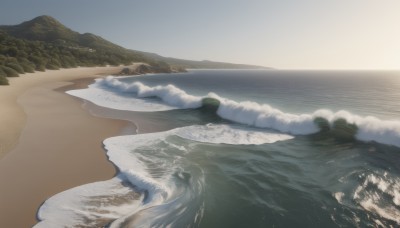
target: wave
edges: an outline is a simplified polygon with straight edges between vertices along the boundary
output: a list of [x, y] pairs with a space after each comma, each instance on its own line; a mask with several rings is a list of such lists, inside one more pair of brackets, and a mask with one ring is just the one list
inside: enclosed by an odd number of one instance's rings
[[[308, 135], [320, 132], [327, 133], [339, 138], [343, 138], [356, 139], [367, 142], [373, 141], [384, 144], [400, 147], [400, 121], [394, 121], [382, 120], [372, 116], [365, 117], [353, 114], [344, 110], [334, 112], [324, 109], [318, 110], [309, 114], [297, 114], [287, 113], [272, 107], [267, 104], [259, 104], [251, 101], [239, 102], [221, 97], [214, 93], [210, 93], [203, 97], [191, 95], [180, 89], [172, 85], [150, 87], [138, 82], [128, 83], [120, 81], [111, 75], [103, 79], [99, 79], [87, 89], [81, 90], [68, 91], [69, 94], [83, 98], [102, 106], [118, 109], [136, 111], [162, 111], [174, 109], [197, 108], [201, 107], [217, 113], [221, 118], [238, 123], [260, 128], [265, 128], [295, 135]], [[159, 98], [164, 103], [157, 103], [157, 100], [142, 100], [155, 97]]]
[[384, 144], [400, 147], [400, 121], [393, 121], [381, 120], [372, 116], [362, 117], [343, 110], [336, 112], [324, 109], [318, 110], [311, 114], [292, 114], [283, 112], [268, 105], [263, 105], [253, 102], [237, 102], [229, 100], [223, 100], [217, 112], [223, 118], [236, 122], [262, 128], [268, 128], [296, 135], [307, 135], [322, 132], [329, 132], [337, 136], [354, 138], [362, 141], [369, 142], [373, 141]]
[[99, 81], [99, 86], [104, 85], [120, 92], [131, 93], [136, 93], [138, 98], [149, 97], [157, 97], [159, 98], [169, 105], [174, 106], [181, 108], [196, 108], [201, 106], [201, 98], [195, 96], [189, 95], [184, 91], [172, 85], [150, 87], [143, 84], [139, 82], [135, 82], [130, 84], [121, 82], [122, 81], [116, 80], [113, 76], [109, 76]]

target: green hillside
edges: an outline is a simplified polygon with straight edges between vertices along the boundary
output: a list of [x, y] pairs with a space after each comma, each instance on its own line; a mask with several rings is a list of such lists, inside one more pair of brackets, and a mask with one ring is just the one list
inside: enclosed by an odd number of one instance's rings
[[157, 67], [163, 66], [166, 72], [170, 71], [169, 65], [160, 62], [160, 61], [151, 59], [138, 52], [126, 49], [112, 43], [100, 37], [90, 33], [80, 34], [66, 27], [52, 17], [46, 16], [41, 16], [32, 20], [13, 26], [0, 26], [0, 84], [7, 84], [7, 77], [15, 77], [26, 72], [43, 71], [48, 69], [71, 68], [71, 67], [84, 66], [128, 65], [134, 62], [144, 62]]
[[87, 33], [81, 34], [68, 28], [50, 16], [40, 16], [28, 21], [24, 22], [18, 25], [6, 26], [0, 26], [0, 84], [8, 84], [7, 77], [15, 77], [26, 72], [43, 71], [50, 69], [68, 68], [80, 66], [130, 65], [133, 62], [144, 62], [157, 69], [157, 72], [171, 72], [173, 67], [175, 69], [190, 68], [204, 68], [213, 69], [228, 68], [235, 69], [262, 68], [256, 66], [222, 63], [207, 61], [194, 61], [163, 57], [156, 54], [149, 53], [126, 49], [110, 42], [97, 35]]
[[11, 35], [17, 38], [32, 40], [38, 40], [42, 41], [51, 42], [60, 39], [67, 41], [75, 42], [78, 41], [79, 33], [75, 32], [61, 24], [61, 23], [49, 16], [40, 16], [28, 21], [27, 21], [15, 26], [0, 26], [0, 29], [2, 29]]

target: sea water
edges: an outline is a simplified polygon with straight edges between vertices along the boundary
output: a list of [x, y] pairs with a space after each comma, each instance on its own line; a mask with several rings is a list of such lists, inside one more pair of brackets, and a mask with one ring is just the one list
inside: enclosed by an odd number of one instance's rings
[[170, 121], [170, 130], [143, 134], [139, 128], [137, 134], [107, 138], [104, 142], [110, 161], [117, 166], [119, 173], [114, 179], [83, 185], [60, 193], [47, 200], [40, 208], [38, 216], [41, 221], [35, 227], [97, 227], [101, 226], [118, 227], [371, 227], [381, 227], [400, 226], [400, 86], [400, 72], [390, 71], [290, 71], [268, 70], [192, 70], [187, 73], [150, 75], [130, 77], [109, 77], [98, 79], [86, 89], [67, 91], [72, 95], [116, 111], [123, 110], [135, 113], [140, 112], [151, 117], [155, 115], [164, 121]]

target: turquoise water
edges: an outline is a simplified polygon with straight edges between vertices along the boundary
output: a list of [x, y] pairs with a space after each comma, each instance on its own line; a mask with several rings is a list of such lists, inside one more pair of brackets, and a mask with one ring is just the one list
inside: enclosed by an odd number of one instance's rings
[[[185, 74], [155, 75], [99, 80], [88, 89], [69, 92], [73, 95], [114, 110], [128, 110], [133, 113], [139, 111], [153, 121], [168, 122], [171, 130], [144, 134], [128, 135], [106, 139], [104, 143], [110, 159], [119, 169], [120, 173], [113, 180], [89, 184], [61, 193], [46, 201], [38, 216], [43, 220], [38, 226], [48, 227], [57, 223], [55, 218], [71, 225], [94, 224], [104, 218], [111, 227], [378, 227], [400, 226], [400, 111], [400, 73], [386, 71], [274, 71], [244, 70], [230, 71], [196, 70]], [[96, 210], [88, 209], [88, 201], [101, 194], [103, 204]], [[141, 198], [109, 203], [117, 196], [122, 197], [131, 192], [140, 193]], [[208, 97], [220, 103], [204, 107], [204, 97]], [[66, 214], [59, 201], [74, 209]], [[316, 121], [322, 119], [326, 125], [323, 129]]]

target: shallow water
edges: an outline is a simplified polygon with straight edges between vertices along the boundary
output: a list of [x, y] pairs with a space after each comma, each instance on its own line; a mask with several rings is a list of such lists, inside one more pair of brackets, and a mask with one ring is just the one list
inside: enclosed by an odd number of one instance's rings
[[[206, 70], [173, 75], [151, 75], [115, 79], [99, 80], [88, 89], [68, 92], [73, 95], [86, 99], [102, 106], [130, 112], [144, 111], [152, 121], [170, 121], [168, 131], [108, 138], [104, 142], [109, 158], [120, 170], [118, 176], [108, 181], [89, 184], [63, 192], [47, 200], [38, 213], [42, 221], [36, 227], [74, 226], [107, 223], [112, 227], [353, 227], [400, 226], [400, 135], [399, 120], [400, 76], [399, 72], [293, 71], [216, 71]], [[211, 97], [221, 103], [207, 107], [203, 105], [203, 97]], [[325, 118], [327, 129], [322, 130], [315, 121], [317, 117]], [[338, 125], [339, 118], [345, 120], [344, 124]], [[93, 202], [99, 202], [97, 207], [93, 209]]]

